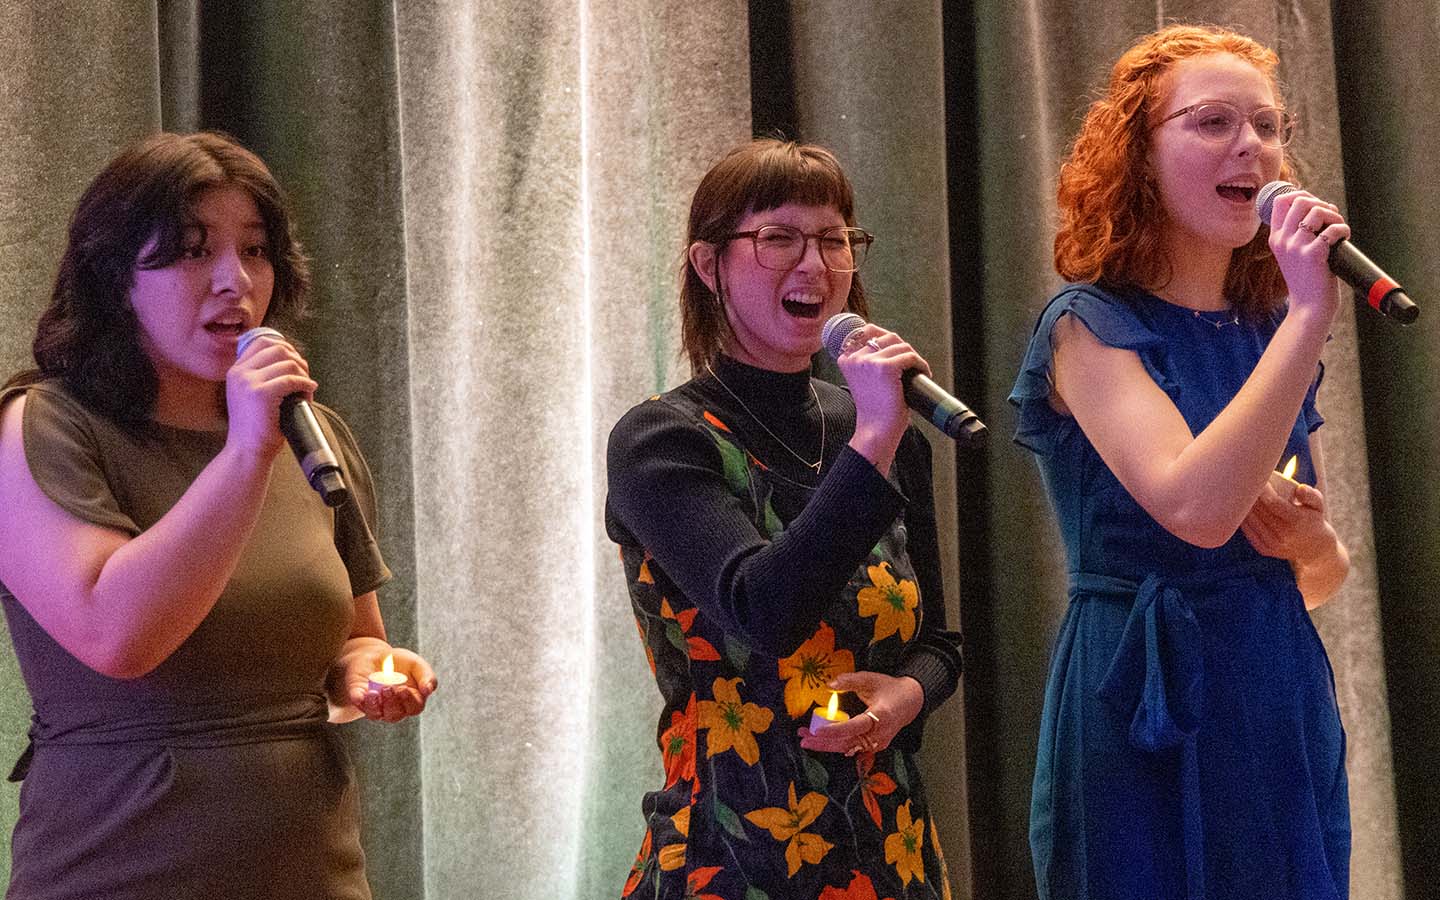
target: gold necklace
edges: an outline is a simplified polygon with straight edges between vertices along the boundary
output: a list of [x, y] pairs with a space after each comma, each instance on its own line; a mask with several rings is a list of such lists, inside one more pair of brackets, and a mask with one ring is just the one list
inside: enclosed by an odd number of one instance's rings
[[816, 462], [809, 462], [775, 434], [719, 376], [707, 361], [706, 366], [708, 372], [759, 426], [777, 443], [807, 468], [813, 470], [816, 475], [820, 474], [824, 456], [826, 435], [826, 421], [824, 409], [818, 398], [818, 394], [812, 382], [806, 381], [820, 414], [821, 424], [820, 455]]

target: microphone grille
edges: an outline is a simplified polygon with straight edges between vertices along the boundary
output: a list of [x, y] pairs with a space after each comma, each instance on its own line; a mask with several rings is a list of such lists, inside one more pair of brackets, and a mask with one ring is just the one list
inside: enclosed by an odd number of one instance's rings
[[1296, 186], [1286, 181], [1276, 180], [1265, 184], [1256, 195], [1255, 203], [1258, 216], [1262, 223], [1269, 225], [1271, 217], [1274, 200], [1281, 195], [1299, 190]]
[[835, 359], [842, 353], [846, 339], [852, 332], [866, 324], [865, 319], [854, 313], [846, 312], [837, 314], [828, 319], [822, 330], [822, 343], [831, 357]]
[[236, 346], [236, 355], [237, 359], [242, 356], [248, 346], [256, 339], [266, 336], [271, 336], [283, 339], [283, 335], [275, 329], [263, 326], [257, 326], [246, 331], [238, 338]]

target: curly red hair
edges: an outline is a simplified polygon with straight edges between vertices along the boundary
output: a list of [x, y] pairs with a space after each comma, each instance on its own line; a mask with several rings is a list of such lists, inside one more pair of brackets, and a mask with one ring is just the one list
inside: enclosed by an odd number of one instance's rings
[[[1060, 173], [1057, 199], [1061, 221], [1054, 243], [1054, 265], [1061, 276], [1075, 282], [1101, 282], [1120, 287], [1162, 288], [1172, 275], [1162, 241], [1165, 212], [1157, 188], [1146, 173], [1151, 119], [1164, 101], [1165, 77], [1182, 59], [1227, 52], [1255, 66], [1271, 81], [1278, 98], [1280, 90], [1275, 74], [1279, 59], [1272, 50], [1235, 31], [1212, 26], [1174, 25], [1144, 36], [1116, 61], [1105, 95], [1091, 105]], [[1233, 252], [1224, 287], [1225, 295], [1246, 315], [1257, 316], [1273, 310], [1286, 293], [1286, 285], [1267, 243], [1269, 230], [1263, 223], [1251, 241]], [[1293, 177], [1288, 161], [1282, 163], [1280, 178], [1290, 181]]]

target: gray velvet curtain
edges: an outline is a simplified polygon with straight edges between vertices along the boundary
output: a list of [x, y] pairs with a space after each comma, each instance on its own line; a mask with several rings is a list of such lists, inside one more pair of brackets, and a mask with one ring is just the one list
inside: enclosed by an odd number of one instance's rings
[[[248, 0], [5, 0], [0, 18], [0, 370], [24, 366], [77, 193], [119, 147], [154, 129], [226, 129], [265, 157], [292, 194], [318, 279], [313, 316], [301, 334], [326, 399], [349, 419], [373, 467], [382, 496], [380, 539], [397, 577], [380, 595], [392, 638], [429, 656], [442, 686], [423, 718], [398, 726], [345, 726], [362, 775], [368, 867], [378, 899], [616, 897], [644, 832], [638, 801], [661, 772], [654, 740], [658, 699], [635, 637], [615, 552], [600, 528], [606, 434], [626, 407], [682, 379], [675, 301], [686, 202], [701, 172], [757, 129], [825, 143], [837, 151], [856, 182], [862, 222], [881, 237], [865, 275], [876, 318], [908, 335], [990, 425], [993, 440], [982, 452], [936, 447], [949, 610], [967, 633], [964, 690], [931, 722], [922, 759], [957, 897], [1033, 897], [1026, 836], [1029, 785], [1046, 659], [1064, 605], [1063, 560], [1032, 460], [1008, 441], [1014, 420], [1005, 400], [1036, 312], [1058, 282], [1049, 264], [1055, 169], [1090, 97], [1116, 55], [1138, 35], [1174, 19], [1234, 24], [1279, 49], [1306, 185], [1344, 204], [1360, 241], [1426, 310], [1408, 330], [1346, 307], [1329, 348], [1321, 401], [1334, 516], [1356, 562], [1346, 590], [1315, 617], [1333, 660], [1348, 742], [1355, 835], [1352, 897], [1421, 897], [1440, 877], [1435, 834], [1440, 615], [1429, 594], [1440, 578], [1440, 285], [1431, 166], [1440, 78], [1427, 53], [1440, 39], [1436, 0], [1228, 0], [976, 0], [969, 2], [557, 0]], [[31, 710], [11, 656], [0, 653], [0, 754], [19, 754]], [[0, 830], [8, 837], [18, 791], [0, 789]]]

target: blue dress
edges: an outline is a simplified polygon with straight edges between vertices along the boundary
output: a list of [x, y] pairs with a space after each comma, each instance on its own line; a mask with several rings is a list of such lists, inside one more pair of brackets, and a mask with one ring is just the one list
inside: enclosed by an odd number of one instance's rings
[[[1070, 600], [1051, 658], [1033, 788], [1030, 839], [1041, 900], [1144, 900], [1240, 898], [1327, 900], [1347, 897], [1350, 841], [1345, 745], [1329, 662], [1286, 561], [1260, 556], [1239, 531], [1221, 548], [1199, 549], [1164, 530], [1124, 489], [1075, 422], [1049, 406], [1052, 328], [1062, 315], [1072, 314], [1104, 343], [1134, 351], [1197, 435], [1229, 404], [1252, 371], [1284, 314], [1260, 324], [1176, 306], [1141, 291], [1122, 295], [1090, 285], [1070, 285], [1055, 296], [1040, 318], [1010, 399], [1019, 409], [1016, 441], [1035, 453], [1066, 546]], [[1322, 423], [1313, 403], [1318, 375], [1289, 436], [1285, 456], [1299, 456], [1298, 481], [1315, 483], [1307, 436]]]

